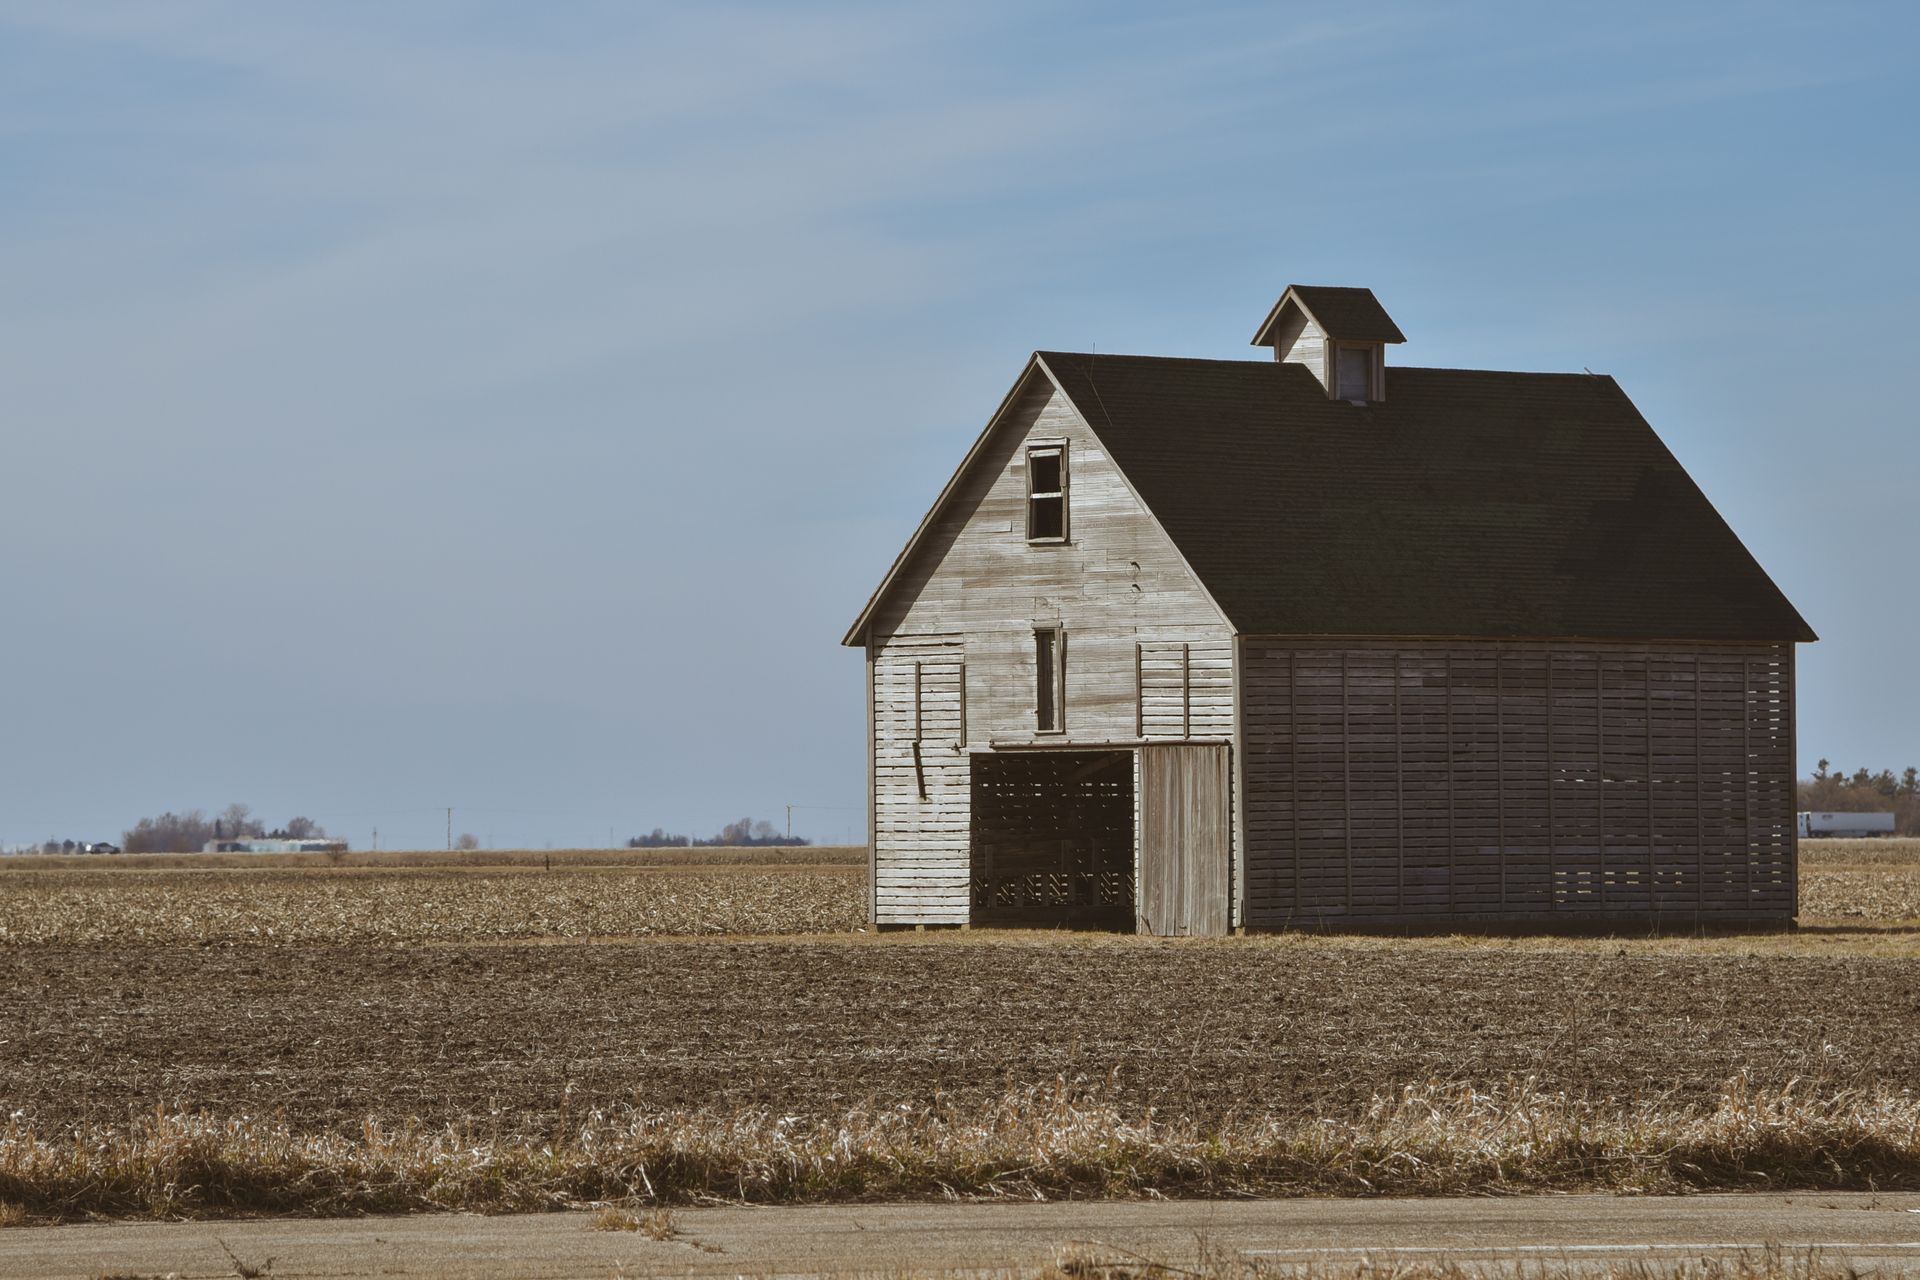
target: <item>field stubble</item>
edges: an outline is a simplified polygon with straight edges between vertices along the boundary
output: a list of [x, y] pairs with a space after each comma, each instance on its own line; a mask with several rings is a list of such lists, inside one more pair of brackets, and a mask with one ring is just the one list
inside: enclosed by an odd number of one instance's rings
[[[660, 850], [347, 855], [342, 862], [304, 855], [189, 855], [127, 859], [12, 858], [0, 860], [0, 944], [450, 943], [483, 941], [722, 935], [759, 936], [853, 931], [865, 923], [865, 867], [860, 849]], [[1872, 928], [1920, 921], [1920, 841], [1803, 841], [1802, 922]]]
[[0, 944], [228, 944], [349, 943], [400, 944], [608, 937], [795, 934], [851, 931], [863, 923], [864, 866], [555, 866], [292, 868], [270, 865], [243, 869], [49, 869], [0, 877]]

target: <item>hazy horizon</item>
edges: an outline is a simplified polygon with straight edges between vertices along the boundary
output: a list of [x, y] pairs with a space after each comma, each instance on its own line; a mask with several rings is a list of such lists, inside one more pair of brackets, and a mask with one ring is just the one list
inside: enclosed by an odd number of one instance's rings
[[1912, 60], [1920, 18], [1895, 5], [1755, 6], [1701, 13], [1648, 4], [1574, 14], [1515, 4], [1367, 8], [983, 5], [953, 8], [344, 3], [296, 10], [203, 0], [75, 5], [0, 1], [0, 535], [7, 678], [0, 703], [0, 847], [59, 837], [115, 840], [141, 816], [244, 802], [271, 826], [305, 814], [358, 846], [439, 848], [446, 820], [497, 848], [613, 844], [656, 827], [703, 836], [744, 815], [832, 844], [866, 837], [861, 657], [837, 642], [1034, 348], [1258, 359], [1247, 339], [1289, 281], [1371, 286], [1409, 338], [1391, 363], [1611, 373], [1823, 639], [1800, 650], [1800, 767], [1920, 764], [1920, 683], [1910, 678], [1920, 619], [1920, 440], [1904, 395], [1906, 310], [1920, 293], [1920, 193], [1905, 127], [1920, 107]]

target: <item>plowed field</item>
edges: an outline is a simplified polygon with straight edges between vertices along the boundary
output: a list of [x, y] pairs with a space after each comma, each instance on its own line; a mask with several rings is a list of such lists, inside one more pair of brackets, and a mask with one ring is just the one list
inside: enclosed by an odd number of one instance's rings
[[1763, 1083], [1804, 1077], [1824, 1088], [1876, 1083], [1920, 1089], [1920, 960], [1585, 948], [1457, 948], [1302, 939], [1191, 942], [972, 935], [964, 938], [802, 942], [668, 941], [591, 945], [178, 947], [26, 946], [0, 948], [0, 1112], [24, 1110], [38, 1122], [115, 1121], [157, 1105], [282, 1117], [300, 1128], [356, 1129], [363, 1119], [494, 1120], [502, 1132], [541, 1134], [601, 1103], [716, 1110], [759, 1104], [798, 1116], [834, 1114], [851, 1101], [997, 1098], [1007, 1086], [1114, 1073], [1120, 1098], [1199, 1118], [1241, 1111], [1347, 1110], [1377, 1092], [1428, 1079], [1497, 1082], [1528, 1075], [1589, 1096], [1706, 1099], [1741, 1070]]

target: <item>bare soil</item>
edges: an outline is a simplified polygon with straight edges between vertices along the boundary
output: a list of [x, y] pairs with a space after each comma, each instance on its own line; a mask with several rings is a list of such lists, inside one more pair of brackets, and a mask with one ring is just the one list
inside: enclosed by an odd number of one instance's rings
[[725, 1110], [752, 1105], [823, 1117], [864, 1100], [994, 1099], [1010, 1086], [1114, 1074], [1117, 1099], [1199, 1119], [1239, 1112], [1347, 1112], [1374, 1094], [1426, 1079], [1496, 1083], [1527, 1076], [1589, 1097], [1712, 1100], [1737, 1072], [1765, 1084], [1801, 1078], [1824, 1090], [1874, 1084], [1920, 1089], [1920, 959], [1674, 952], [1603, 946], [1453, 949], [1315, 939], [1166, 940], [972, 935], [941, 940], [683, 941], [481, 946], [24, 946], [0, 949], [0, 1114], [21, 1110], [38, 1125], [120, 1121], [156, 1106], [281, 1118], [299, 1128], [356, 1131], [365, 1119], [496, 1123], [500, 1134], [554, 1133], [595, 1105]]

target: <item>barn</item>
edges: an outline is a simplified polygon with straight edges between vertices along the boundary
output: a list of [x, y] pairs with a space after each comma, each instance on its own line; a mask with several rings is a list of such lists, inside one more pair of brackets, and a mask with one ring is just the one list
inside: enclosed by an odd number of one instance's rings
[[1036, 351], [844, 638], [867, 656], [872, 918], [878, 926], [1071, 925], [1175, 935], [1300, 928], [1786, 925], [1796, 912], [1794, 645], [1816, 637], [1615, 382], [1607, 376], [1402, 367], [1386, 357], [1405, 337], [1369, 289], [1290, 286], [1253, 337], [1273, 359], [1214, 360]]

